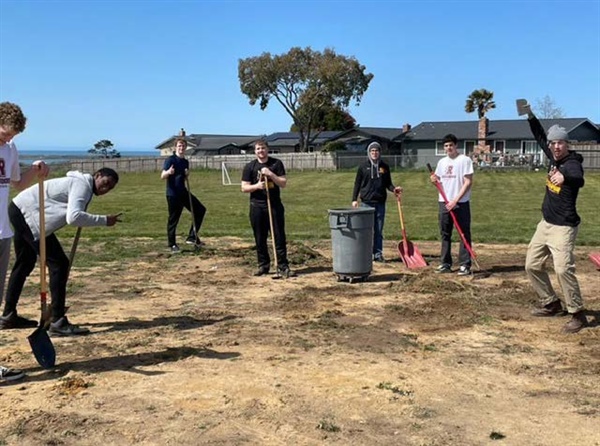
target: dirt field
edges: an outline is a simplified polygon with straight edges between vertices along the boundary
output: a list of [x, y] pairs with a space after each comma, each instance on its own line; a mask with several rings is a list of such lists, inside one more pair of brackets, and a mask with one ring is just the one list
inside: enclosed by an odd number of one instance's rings
[[[25, 339], [31, 330], [0, 331], [0, 363], [21, 367], [29, 373], [22, 383], [0, 386], [0, 445], [391, 445], [424, 446], [457, 445], [599, 446], [600, 438], [600, 274], [586, 257], [591, 248], [578, 249], [578, 272], [589, 312], [590, 327], [573, 336], [560, 333], [566, 318], [532, 319], [528, 313], [536, 301], [522, 271], [526, 246], [475, 246], [484, 272], [467, 278], [434, 275], [432, 267], [408, 272], [396, 258], [394, 243], [386, 242], [387, 264], [375, 264], [369, 281], [362, 283], [337, 282], [333, 273], [329, 242], [290, 246], [290, 259], [300, 276], [285, 281], [253, 276], [256, 256], [250, 245], [235, 239], [207, 240], [207, 247], [198, 254], [189, 251], [175, 256], [154, 251], [126, 264], [108, 264], [92, 269], [74, 267], [68, 300], [70, 320], [92, 328], [90, 336], [76, 338], [52, 338], [58, 354], [56, 369], [47, 372], [38, 367]], [[23, 295], [20, 314], [36, 318], [38, 294]], [[438, 243], [418, 243], [422, 253], [435, 266]]]

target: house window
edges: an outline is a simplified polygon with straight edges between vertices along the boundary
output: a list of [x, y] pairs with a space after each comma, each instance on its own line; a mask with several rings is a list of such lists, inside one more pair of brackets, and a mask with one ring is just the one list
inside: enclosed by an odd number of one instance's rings
[[445, 156], [444, 143], [441, 141], [436, 141], [436, 155], [439, 156]]
[[540, 149], [536, 141], [522, 141], [522, 145], [521, 152], [523, 154], [535, 154], [540, 152]]
[[494, 146], [494, 151], [497, 153], [504, 153], [505, 145], [505, 141], [495, 141]]
[[476, 141], [465, 141], [464, 144], [465, 150], [462, 152], [467, 155], [468, 155], [472, 154], [476, 145]]

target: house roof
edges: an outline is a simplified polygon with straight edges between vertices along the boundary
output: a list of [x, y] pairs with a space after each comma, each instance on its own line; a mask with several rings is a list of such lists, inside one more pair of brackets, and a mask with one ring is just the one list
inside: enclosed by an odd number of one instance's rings
[[[188, 142], [188, 150], [199, 151], [216, 151], [227, 146], [246, 146], [260, 138], [260, 136], [254, 135], [229, 135], [207, 134], [192, 134], [185, 137]], [[160, 143], [156, 148], [160, 149], [172, 143], [178, 136], [176, 135]]]
[[[284, 146], [294, 146], [299, 143], [299, 132], [277, 132], [272, 134], [271, 134], [266, 137], [267, 142], [271, 145]], [[323, 144], [343, 132], [339, 131], [323, 131], [318, 134], [314, 139], [311, 138], [313, 144]]]
[[[448, 122], [442, 121], [440, 122], [423, 122], [413, 128], [405, 135], [403, 139], [421, 140], [440, 140], [449, 133], [453, 133], [460, 140], [478, 140], [478, 121], [460, 121]], [[517, 120], [490, 120], [488, 130], [487, 138], [496, 140], [533, 139], [527, 119], [519, 119]], [[589, 125], [596, 127], [592, 122], [585, 118], [565, 118], [563, 119], [540, 119], [541, 124], [546, 130], [553, 125], [557, 124], [566, 129], [569, 133], [581, 125]]]

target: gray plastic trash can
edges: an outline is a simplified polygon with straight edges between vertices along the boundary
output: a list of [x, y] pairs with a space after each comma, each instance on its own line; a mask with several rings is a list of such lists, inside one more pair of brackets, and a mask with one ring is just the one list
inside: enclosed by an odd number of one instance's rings
[[329, 209], [329, 222], [331, 231], [332, 243], [333, 271], [338, 276], [338, 280], [347, 280], [352, 281], [358, 279], [366, 280], [372, 270], [372, 253], [375, 209], [364, 207], [357, 208]]

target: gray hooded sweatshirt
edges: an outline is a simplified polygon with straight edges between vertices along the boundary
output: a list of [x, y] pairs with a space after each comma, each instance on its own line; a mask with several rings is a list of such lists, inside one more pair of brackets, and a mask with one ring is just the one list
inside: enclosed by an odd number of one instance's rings
[[[107, 216], [87, 213], [86, 209], [93, 196], [93, 189], [94, 179], [92, 175], [75, 171], [68, 171], [65, 177], [48, 180], [44, 182], [45, 216], [46, 235], [50, 235], [67, 224], [78, 227], [87, 226], [107, 226]], [[39, 239], [39, 185], [36, 184], [24, 190], [13, 199], [13, 203], [19, 208], [32, 232], [35, 241]]]

